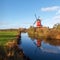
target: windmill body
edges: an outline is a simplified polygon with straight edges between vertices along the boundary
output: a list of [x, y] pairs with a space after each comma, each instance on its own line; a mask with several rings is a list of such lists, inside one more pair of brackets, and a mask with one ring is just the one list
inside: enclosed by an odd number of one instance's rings
[[41, 27], [41, 20], [39, 19], [37, 19], [36, 23], [36, 27]]
[[36, 20], [33, 25], [36, 24], [36, 27], [42, 27], [41, 22], [41, 20], [40, 19], [36, 19]]

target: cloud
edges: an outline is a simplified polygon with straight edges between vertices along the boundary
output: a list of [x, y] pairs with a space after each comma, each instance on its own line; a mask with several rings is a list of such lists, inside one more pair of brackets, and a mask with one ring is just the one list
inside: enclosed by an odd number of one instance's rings
[[52, 17], [51, 24], [52, 22], [52, 25], [59, 23], [60, 23], [60, 15], [55, 15], [57, 16]]
[[53, 17], [53, 20], [59, 20], [60, 22], [60, 15], [57, 15]]
[[56, 13], [56, 14], [60, 14], [60, 10], [59, 9]]
[[50, 17], [52, 18], [46, 18], [43, 22], [42, 20], [43, 24], [41, 25], [46, 26], [47, 26], [51, 28], [55, 25], [54, 24], [60, 23], [60, 15], [56, 15], [54, 16]]
[[[42, 26], [48, 26], [52, 28], [54, 25], [55, 24], [60, 23], [60, 6], [50, 6], [52, 7], [41, 8], [41, 11], [50, 12], [54, 12], [54, 16], [49, 16], [51, 17], [50, 18], [46, 18], [44, 22], [43, 23], [44, 25]], [[52, 13], [50, 14], [52, 15]]]
[[56, 11], [56, 10], [60, 9], [60, 6], [53, 6], [51, 7], [41, 8], [41, 11]]

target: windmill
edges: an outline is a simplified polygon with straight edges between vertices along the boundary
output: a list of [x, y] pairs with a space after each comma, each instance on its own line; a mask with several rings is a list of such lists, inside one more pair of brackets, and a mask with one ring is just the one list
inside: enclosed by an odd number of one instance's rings
[[33, 27], [36, 23], [36, 27], [42, 27], [41, 23], [41, 19], [39, 19], [39, 16], [37, 19], [36, 14], [35, 15], [36, 21], [33, 23]]

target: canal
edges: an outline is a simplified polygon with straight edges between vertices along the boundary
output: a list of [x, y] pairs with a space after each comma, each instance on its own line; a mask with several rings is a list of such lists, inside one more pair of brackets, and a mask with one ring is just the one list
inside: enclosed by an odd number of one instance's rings
[[31, 59], [29, 60], [60, 60], [60, 40], [46, 40], [36, 39], [29, 37], [30, 36], [26, 33], [22, 33], [21, 35], [21, 39], [20, 42], [19, 47], [21, 47], [24, 52], [25, 55]]

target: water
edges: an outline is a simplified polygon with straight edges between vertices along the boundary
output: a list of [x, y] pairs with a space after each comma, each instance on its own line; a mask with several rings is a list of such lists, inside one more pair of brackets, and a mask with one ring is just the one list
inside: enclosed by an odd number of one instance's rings
[[32, 60], [60, 60], [60, 46], [59, 42], [60, 42], [59, 40], [43, 40], [37, 39], [33, 39], [30, 37], [29, 37], [27, 33], [22, 33], [21, 36], [21, 42], [20, 40], [21, 44], [18, 46], [21, 47], [24, 52], [24, 54]]

